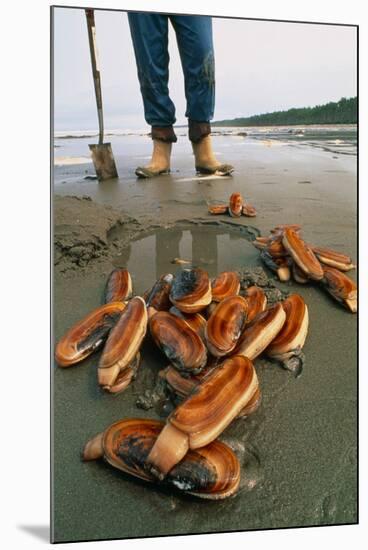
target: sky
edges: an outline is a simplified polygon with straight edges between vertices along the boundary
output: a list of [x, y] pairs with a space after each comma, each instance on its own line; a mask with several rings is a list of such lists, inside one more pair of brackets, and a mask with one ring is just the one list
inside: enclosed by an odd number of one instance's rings
[[[351, 97], [357, 95], [356, 52], [356, 28], [344, 26], [213, 18], [213, 30], [216, 71], [216, 101], [214, 121], [298, 107], [312, 106], [338, 100], [342, 97]], [[85, 15], [83, 9], [54, 8], [54, 131], [97, 130], [97, 117]], [[101, 71], [105, 131], [120, 129], [127, 131], [148, 128], [144, 119], [143, 106], [136, 71], [134, 55], [126, 12], [95, 11], [96, 33]], [[170, 27], [169, 40], [170, 66], [169, 94], [175, 104], [177, 124], [185, 124], [185, 102], [183, 77], [174, 32]]]

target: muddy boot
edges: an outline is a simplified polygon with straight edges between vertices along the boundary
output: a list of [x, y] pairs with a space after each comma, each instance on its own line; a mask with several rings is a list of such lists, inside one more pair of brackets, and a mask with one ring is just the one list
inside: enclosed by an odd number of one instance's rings
[[195, 157], [195, 167], [198, 174], [213, 174], [225, 176], [226, 175], [230, 175], [234, 170], [233, 166], [229, 164], [221, 164], [216, 158], [212, 148], [211, 136], [209, 134], [196, 142], [192, 141], [193, 152]]
[[140, 178], [150, 178], [158, 176], [164, 174], [170, 174], [170, 160], [172, 144], [171, 142], [167, 142], [157, 139], [153, 139], [153, 151], [151, 160], [149, 164], [143, 167], [137, 167], [135, 174]]

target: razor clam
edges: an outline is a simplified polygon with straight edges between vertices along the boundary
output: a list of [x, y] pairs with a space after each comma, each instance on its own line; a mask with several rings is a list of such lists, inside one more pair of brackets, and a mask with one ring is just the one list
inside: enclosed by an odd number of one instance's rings
[[290, 266], [289, 268], [291, 262], [289, 258], [281, 257], [272, 257], [269, 253], [267, 249], [263, 249], [265, 250], [261, 250], [260, 255], [261, 258], [267, 267], [272, 271], [276, 273], [280, 281], [284, 282], [290, 280], [291, 273], [290, 272]]
[[226, 205], [219, 204], [215, 204], [213, 205], [209, 205], [208, 207], [208, 211], [209, 213], [214, 215], [225, 214], [228, 212], [228, 206]]
[[189, 326], [184, 320], [168, 312], [157, 312], [157, 313], [150, 318], [149, 325], [151, 334], [155, 342], [173, 365], [180, 371], [195, 374], [199, 372], [205, 367], [207, 360], [207, 351], [199, 335], [193, 330]]
[[282, 242], [284, 246], [301, 269], [307, 274], [309, 278], [316, 280], [321, 280], [323, 277], [323, 270], [321, 265], [312, 250], [300, 237], [297, 232], [290, 228], [285, 228], [283, 235]]
[[312, 250], [319, 260], [322, 263], [331, 267], [338, 269], [342, 271], [348, 271], [357, 267], [352, 263], [352, 259], [348, 256], [325, 247], [321, 247], [311, 246]]
[[204, 339], [205, 328], [207, 323], [206, 319], [199, 313], [188, 314], [184, 313], [174, 306], [172, 306], [169, 310], [170, 313], [184, 320], [188, 325], [191, 329], [198, 333], [202, 340]]
[[357, 287], [354, 281], [353, 281], [342, 272], [332, 267], [324, 266], [323, 270], [324, 276], [323, 280], [321, 282], [324, 287], [336, 300], [342, 303], [353, 313], [357, 313]]
[[110, 274], [107, 281], [105, 288], [105, 303], [116, 301], [125, 301], [131, 298], [132, 294], [132, 282], [130, 274], [127, 269], [114, 269]]
[[[175, 369], [171, 365], [160, 371], [159, 375], [166, 383], [168, 389], [175, 399], [175, 400], [180, 402], [191, 394], [195, 387], [203, 381], [213, 370], [217, 368], [218, 363], [213, 363], [208, 366], [196, 376], [184, 377]], [[261, 401], [261, 393], [258, 385], [253, 396], [244, 408], [239, 412], [238, 416], [243, 418], [251, 414], [257, 410]]]
[[295, 262], [292, 262], [291, 270], [292, 272], [293, 278], [297, 283], [301, 284], [305, 284], [309, 281], [308, 277], [302, 270]]
[[261, 354], [273, 340], [281, 330], [286, 318], [286, 314], [280, 302], [267, 309], [256, 317], [253, 322], [247, 325], [239, 339], [236, 347], [234, 351], [234, 355], [239, 355], [247, 357], [252, 360]]
[[125, 390], [136, 376], [139, 367], [141, 362], [141, 355], [139, 351], [130, 364], [123, 368], [119, 373], [113, 385], [103, 387], [110, 393], [114, 394], [118, 394]]
[[171, 303], [169, 297], [170, 292], [172, 283], [174, 276], [170, 274], [163, 275], [158, 279], [147, 296], [145, 300], [148, 307], [152, 307], [158, 311], [162, 310], [166, 311], [170, 309]]
[[258, 379], [253, 365], [247, 357], [236, 356], [227, 359], [199, 384], [195, 388], [192, 394], [170, 414], [164, 428], [157, 439], [147, 458], [147, 466], [153, 474], [161, 479], [185, 456], [189, 449], [193, 450], [207, 445], [219, 436], [222, 432], [249, 402], [253, 396], [258, 386]]
[[241, 296], [230, 296], [219, 303], [208, 320], [205, 330], [205, 338], [209, 352], [216, 357], [221, 357], [230, 353], [235, 347], [246, 322], [247, 316], [247, 301]]
[[211, 283], [212, 291], [212, 300], [216, 302], [220, 302], [227, 297], [232, 296], [239, 294], [240, 286], [240, 281], [239, 276], [236, 272], [230, 271], [220, 273]]
[[251, 205], [248, 203], [243, 203], [242, 210], [242, 215], [249, 217], [255, 217], [257, 214], [255, 207]]
[[[169, 486], [200, 498], [217, 500], [226, 498], [236, 493], [240, 480], [240, 464], [234, 452], [225, 443], [214, 441], [204, 447], [188, 451], [181, 461], [176, 464], [167, 474], [163, 482], [164, 486]], [[86, 443], [83, 452], [83, 459], [87, 461], [102, 458], [112, 466], [128, 474], [148, 482], [157, 483], [158, 479], [147, 470], [146, 465], [147, 458], [165, 426], [163, 422], [147, 419], [122, 419], [108, 427], [104, 432], [99, 434]]]
[[207, 272], [199, 267], [194, 269], [185, 269], [179, 272], [175, 277], [171, 287], [170, 298], [171, 303], [181, 311], [188, 313], [195, 313], [202, 310], [208, 305], [209, 305], [212, 299], [211, 285]]
[[235, 217], [240, 217], [242, 213], [243, 205], [243, 199], [240, 193], [235, 192], [230, 196], [229, 203], [229, 212], [230, 216]]
[[266, 309], [267, 299], [265, 294], [262, 289], [256, 286], [251, 286], [246, 289], [244, 297], [247, 302], [247, 317], [246, 324], [251, 323], [256, 316], [260, 313]]
[[126, 306], [123, 302], [110, 302], [95, 309], [77, 323], [71, 327], [59, 341], [56, 346], [55, 351], [55, 359], [59, 366], [64, 367], [68, 367], [80, 362], [102, 346], [112, 328], [117, 322], [119, 318]]
[[135, 297], [129, 302], [116, 325], [109, 335], [98, 365], [98, 378], [99, 384], [105, 389], [109, 390], [116, 382], [120, 372], [129, 365], [137, 354], [146, 332], [147, 326], [147, 307], [142, 297]]
[[276, 337], [266, 349], [266, 354], [271, 358], [280, 361], [285, 368], [293, 371], [296, 375], [300, 375], [304, 364], [304, 356], [301, 352], [304, 345], [308, 330], [309, 317], [308, 316], [308, 309], [302, 297], [297, 294], [292, 294], [282, 302], [282, 306], [286, 314], [286, 319], [282, 328]]

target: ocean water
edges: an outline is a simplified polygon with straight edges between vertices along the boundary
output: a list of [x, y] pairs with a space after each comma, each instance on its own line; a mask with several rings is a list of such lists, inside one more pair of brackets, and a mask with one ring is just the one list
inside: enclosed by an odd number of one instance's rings
[[[330, 153], [346, 155], [357, 155], [357, 125], [299, 125], [295, 126], [236, 127], [213, 127], [212, 131], [214, 148], [220, 152], [228, 146], [238, 144], [270, 146], [275, 145], [292, 145], [300, 147], [311, 147], [320, 149]], [[98, 142], [98, 130], [94, 131], [83, 131], [55, 132], [54, 139], [54, 165], [59, 166], [64, 166], [76, 164], [90, 164], [91, 160], [88, 145]], [[148, 126], [146, 129], [137, 130], [121, 129], [110, 130], [105, 133], [105, 142], [111, 142], [114, 151], [123, 151], [125, 156], [139, 157], [143, 161], [150, 159], [151, 143]], [[177, 126], [176, 131], [178, 138], [176, 149], [187, 148], [187, 128]]]

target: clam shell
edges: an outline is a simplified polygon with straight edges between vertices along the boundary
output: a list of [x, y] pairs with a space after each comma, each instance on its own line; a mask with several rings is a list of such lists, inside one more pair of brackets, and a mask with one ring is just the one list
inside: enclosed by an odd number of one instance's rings
[[211, 286], [207, 271], [200, 268], [194, 269], [186, 269], [179, 272], [175, 277], [171, 287], [170, 298], [171, 302], [180, 310], [186, 313], [195, 313], [200, 311], [206, 307], [211, 302], [212, 298]]
[[251, 323], [256, 316], [260, 313], [266, 309], [267, 299], [265, 294], [262, 289], [256, 286], [252, 286], [247, 288], [245, 292], [245, 298], [247, 302], [247, 319], [246, 324]]
[[269, 238], [267, 237], [257, 237], [252, 241], [253, 247], [254, 245], [257, 249], [262, 250], [266, 249], [269, 243]]
[[242, 207], [242, 215], [249, 217], [255, 217], [257, 214], [255, 207], [247, 203], [244, 203]]
[[185, 456], [189, 449], [196, 449], [207, 445], [219, 435], [249, 402], [258, 386], [258, 379], [253, 365], [249, 359], [245, 357], [238, 356], [227, 359], [199, 384], [195, 388], [188, 398], [171, 413], [164, 428], [157, 439], [147, 458], [147, 465], [156, 476], [162, 477]]
[[217, 359], [213, 358], [214, 359], [208, 361], [208, 362], [201, 372], [195, 375], [181, 374], [177, 369], [170, 365], [164, 369], [159, 373], [160, 377], [166, 381], [169, 391], [174, 394], [174, 396], [180, 399], [186, 398], [197, 385], [203, 381], [205, 377], [209, 375], [219, 364]]
[[291, 272], [289, 267], [291, 262], [290, 258], [282, 257], [272, 257], [269, 253], [267, 249], [263, 249], [265, 250], [261, 250], [260, 256], [262, 260], [268, 268], [272, 271], [276, 273], [280, 281], [286, 281], [290, 280]]
[[243, 199], [241, 195], [242, 194], [235, 192], [237, 193], [232, 193], [229, 200], [229, 212], [230, 216], [235, 217], [240, 217], [242, 213], [243, 203]]
[[281, 224], [276, 226], [271, 230], [271, 234], [283, 234], [283, 233], [286, 229], [290, 229], [298, 233], [301, 229], [301, 226], [298, 224]]
[[182, 319], [168, 312], [158, 312], [149, 320], [150, 332], [155, 342], [169, 360], [178, 370], [195, 374], [201, 371], [207, 363], [207, 351], [199, 335], [191, 329], [187, 323]]
[[108, 391], [114, 394], [118, 394], [124, 391], [128, 387], [131, 382], [136, 376], [139, 367], [141, 362], [141, 355], [139, 351], [131, 363], [120, 371], [113, 385], [104, 387]]
[[183, 319], [187, 323], [190, 328], [196, 332], [200, 336], [203, 341], [204, 338], [205, 328], [208, 321], [199, 313], [187, 314], [182, 312], [174, 306], [171, 306], [169, 312], [178, 317]]
[[131, 363], [133, 359], [137, 354], [147, 329], [147, 307], [142, 297], [135, 297], [129, 302], [119, 320], [110, 334], [107, 341], [98, 365], [98, 379], [101, 386], [108, 387], [113, 386], [120, 372]]
[[174, 277], [172, 274], [167, 274], [160, 277], [151, 290], [148, 294], [145, 300], [148, 307], [152, 307], [159, 311], [167, 311], [171, 308], [171, 303], [169, 297], [171, 289], [172, 282]]
[[266, 249], [272, 258], [282, 258], [288, 255], [288, 252], [285, 248], [282, 242], [282, 238], [280, 235], [280, 237], [272, 239], [270, 239], [269, 244], [268, 244]]
[[323, 270], [324, 276], [322, 283], [326, 289], [336, 300], [341, 302], [354, 314], [357, 310], [357, 287], [354, 281], [353, 281], [343, 273], [335, 268], [324, 266]]
[[308, 277], [295, 262], [292, 262], [292, 272], [293, 278], [297, 283], [301, 284], [305, 284], [309, 281]]
[[[205, 377], [210, 375], [214, 369], [218, 366], [218, 364], [214, 364], [208, 367], [207, 367], [197, 376], [184, 377], [173, 367], [169, 366], [162, 370], [159, 374], [161, 378], [165, 380], [169, 390], [175, 397], [181, 401], [193, 392], [195, 387], [203, 381]], [[239, 412], [238, 417], [244, 417], [250, 415], [258, 409], [261, 401], [261, 394], [258, 386], [248, 404]]]
[[125, 301], [129, 299], [132, 295], [132, 282], [131, 277], [127, 269], [114, 269], [110, 274], [107, 281], [105, 289], [105, 303], [116, 301]]
[[348, 256], [340, 253], [328, 248], [311, 246], [312, 250], [319, 260], [323, 264], [333, 267], [342, 271], [348, 271], [357, 267], [352, 263], [352, 259]]
[[207, 343], [207, 347], [211, 354], [217, 357], [221, 357], [230, 353], [235, 347], [241, 333], [245, 325], [247, 317], [247, 301], [241, 296], [230, 296], [219, 303], [218, 305], [208, 320], [205, 330], [205, 338]]
[[168, 420], [174, 427], [187, 435], [189, 439], [190, 448], [194, 449], [207, 444], [215, 439], [230, 423], [249, 402], [258, 386], [258, 379], [253, 365], [247, 357], [235, 356], [227, 359], [199, 384], [191, 395], [178, 407], [171, 414]]
[[261, 354], [274, 339], [280, 331], [286, 319], [286, 315], [282, 306], [281, 303], [277, 303], [258, 315], [245, 329], [240, 337], [237, 345], [234, 351], [234, 354], [244, 356], [252, 360]]
[[[185, 456], [168, 474], [164, 480], [164, 484], [201, 498], [214, 499], [222, 499], [233, 495], [238, 489], [240, 478], [240, 467], [238, 459], [230, 448], [226, 444], [215, 441], [205, 447], [194, 451], [190, 450]], [[117, 422], [105, 430], [103, 437], [103, 445], [104, 459], [114, 467], [126, 473], [145, 481], [157, 483], [157, 479], [146, 470], [146, 460], [148, 455], [164, 426], [162, 422], [146, 419], [125, 419]]]
[[284, 246], [289, 252], [293, 259], [303, 271], [307, 274], [309, 278], [316, 280], [321, 280], [323, 277], [323, 270], [321, 265], [312, 250], [300, 237], [293, 229], [289, 228], [285, 229], [282, 241]]
[[230, 296], [234, 296], [239, 294], [240, 286], [240, 281], [239, 276], [236, 272], [230, 271], [220, 273], [211, 283], [212, 291], [212, 300], [216, 302], [220, 302], [224, 299]]
[[210, 205], [208, 208], [208, 212], [213, 215], [226, 214], [228, 210], [228, 205], [216, 204], [214, 205]]
[[126, 306], [121, 302], [111, 302], [95, 309], [77, 323], [71, 327], [59, 341], [56, 346], [55, 351], [55, 359], [59, 366], [66, 367], [73, 365], [83, 360], [103, 345], [111, 329], [117, 322], [119, 318]]
[[282, 359], [284, 355], [291, 351], [303, 348], [308, 330], [308, 309], [302, 297], [297, 294], [293, 294], [281, 303], [286, 315], [285, 323], [279, 333], [271, 343], [266, 350], [268, 356]]

